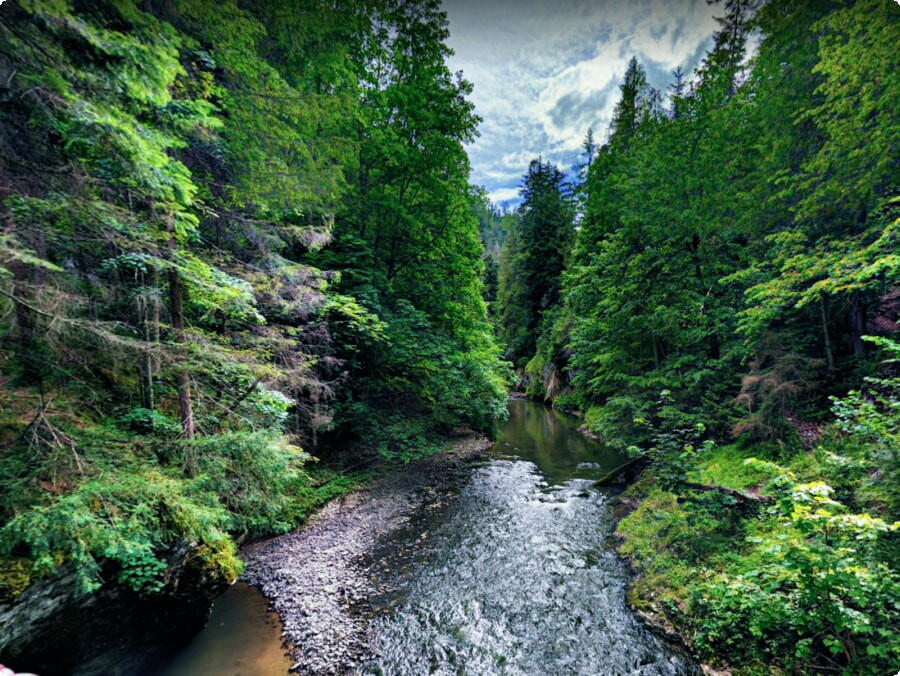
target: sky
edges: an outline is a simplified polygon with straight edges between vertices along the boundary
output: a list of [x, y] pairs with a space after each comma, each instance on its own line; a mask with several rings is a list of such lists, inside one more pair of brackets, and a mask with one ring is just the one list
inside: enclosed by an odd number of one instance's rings
[[482, 119], [479, 138], [467, 147], [472, 166], [471, 182], [485, 187], [494, 203], [509, 205], [518, 202], [518, 187], [530, 161], [540, 156], [568, 173], [579, 160], [580, 149], [588, 129], [593, 128], [595, 140], [604, 141], [628, 61], [635, 55], [646, 70], [650, 84], [665, 91], [677, 66], [690, 74], [711, 45], [711, 37], [717, 26], [713, 17], [723, 12], [722, 6], [709, 6], [705, 0], [443, 0], [451, 34], [447, 44], [456, 52], [448, 64], [452, 71], [462, 70], [465, 78], [475, 85], [471, 99]]

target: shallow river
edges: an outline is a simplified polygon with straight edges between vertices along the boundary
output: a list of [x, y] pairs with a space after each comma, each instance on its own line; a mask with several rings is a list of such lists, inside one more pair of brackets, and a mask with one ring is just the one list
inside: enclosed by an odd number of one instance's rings
[[[626, 568], [613, 551], [611, 505], [616, 489], [596, 489], [592, 483], [628, 459], [578, 433], [576, 421], [533, 402], [510, 400], [510, 419], [501, 426], [501, 435], [483, 462], [478, 463], [454, 500], [439, 500], [372, 555], [374, 578], [392, 589], [362, 611], [373, 614], [372, 646], [377, 658], [363, 668], [363, 673], [403, 676], [427, 674], [484, 676], [498, 674], [619, 676], [696, 674], [696, 670], [667, 649], [633, 617], [625, 605]], [[153, 673], [171, 675], [271, 676], [284, 673], [290, 664], [278, 656], [278, 629], [265, 614], [258, 598], [239, 588], [230, 591], [215, 605], [210, 625], [168, 670]], [[238, 649], [242, 634], [253, 638]], [[264, 654], [272, 661], [254, 664]]]
[[456, 499], [433, 516], [419, 519], [399, 538], [424, 543], [413, 550], [413, 565], [385, 557], [386, 565], [408, 570], [400, 578], [395, 599], [384, 599], [391, 610], [375, 621], [373, 646], [379, 657], [367, 667], [369, 673], [398, 674], [568, 674], [603, 675], [696, 673], [646, 631], [625, 607], [626, 568], [612, 550], [611, 491], [594, 489], [592, 482], [623, 463], [627, 459], [579, 434], [575, 420], [532, 402], [511, 400], [509, 418], [487, 461], [477, 468]]
[[281, 644], [281, 624], [276, 614], [268, 611], [266, 599], [258, 589], [239, 582], [231, 586], [214, 604], [206, 627], [184, 648], [173, 655], [165, 664], [150, 668], [146, 676], [282, 676], [288, 673], [291, 663]]

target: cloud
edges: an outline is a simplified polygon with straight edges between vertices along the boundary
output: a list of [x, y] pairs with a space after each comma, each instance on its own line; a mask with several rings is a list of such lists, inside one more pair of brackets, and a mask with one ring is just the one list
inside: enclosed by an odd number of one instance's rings
[[503, 204], [519, 200], [519, 190], [516, 186], [515, 188], [502, 188], [489, 192], [488, 195], [489, 199], [496, 204]]
[[713, 17], [717, 10], [702, 0], [493, 0], [443, 0], [450, 24], [450, 47], [456, 51], [449, 64], [452, 70], [462, 70], [475, 87], [471, 98], [483, 120], [480, 137], [468, 147], [474, 183], [486, 186], [489, 194], [512, 200], [530, 160], [539, 156], [568, 170], [578, 160], [580, 147], [589, 126], [598, 138], [604, 139], [628, 60], [635, 55], [645, 67], [651, 85], [664, 90], [671, 80], [671, 71], [680, 66], [689, 73], [706, 51], [716, 24]]

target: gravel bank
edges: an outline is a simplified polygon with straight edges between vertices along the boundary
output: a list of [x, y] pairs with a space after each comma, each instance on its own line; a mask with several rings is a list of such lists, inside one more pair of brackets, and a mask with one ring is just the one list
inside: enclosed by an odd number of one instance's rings
[[284, 622], [284, 637], [293, 647], [294, 671], [301, 674], [342, 674], [355, 672], [369, 654], [367, 639], [367, 603], [369, 598], [385, 592], [370, 568], [377, 563], [372, 555], [385, 539], [409, 522], [410, 518], [424, 508], [442, 499], [466, 477], [471, 462], [491, 445], [484, 437], [469, 435], [454, 440], [443, 453], [411, 463], [380, 478], [367, 488], [329, 503], [302, 529], [280, 537], [250, 545], [242, 551], [246, 566], [244, 580], [260, 588]]

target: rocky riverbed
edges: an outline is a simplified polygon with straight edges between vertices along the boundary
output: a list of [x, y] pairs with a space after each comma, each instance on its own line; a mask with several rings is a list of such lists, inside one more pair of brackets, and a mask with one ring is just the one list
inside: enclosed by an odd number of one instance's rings
[[373, 552], [421, 511], [449, 500], [468, 475], [470, 466], [491, 443], [475, 434], [455, 439], [446, 450], [434, 456], [413, 462], [399, 470], [382, 476], [367, 488], [329, 503], [305, 528], [287, 535], [250, 545], [242, 552], [246, 565], [244, 579], [261, 589], [284, 622], [284, 640], [291, 645], [294, 662], [292, 670], [301, 674], [341, 674], [355, 671], [371, 656], [367, 637], [370, 612], [369, 600], [386, 594], [384, 576], [375, 573]]

